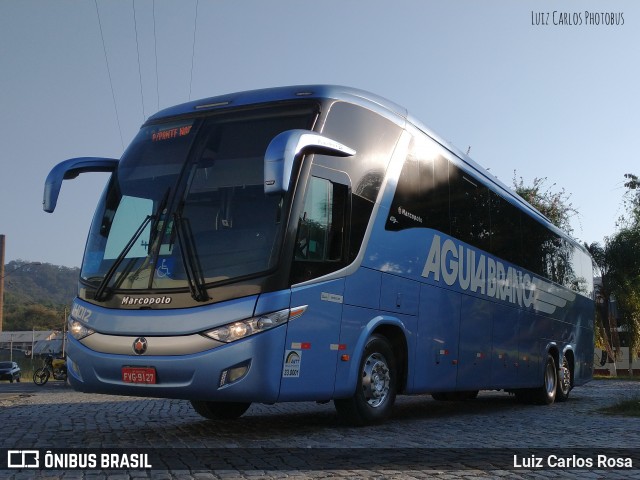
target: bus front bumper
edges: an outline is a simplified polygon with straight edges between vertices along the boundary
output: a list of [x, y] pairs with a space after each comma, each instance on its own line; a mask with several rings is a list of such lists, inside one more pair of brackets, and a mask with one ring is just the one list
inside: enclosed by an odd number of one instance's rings
[[228, 344], [200, 352], [186, 355], [128, 355], [103, 353], [90, 349], [69, 335], [67, 350], [68, 377], [73, 388], [81, 392], [194, 400], [255, 402], [272, 403], [278, 400], [283, 366], [283, 356], [286, 330], [283, 326]]

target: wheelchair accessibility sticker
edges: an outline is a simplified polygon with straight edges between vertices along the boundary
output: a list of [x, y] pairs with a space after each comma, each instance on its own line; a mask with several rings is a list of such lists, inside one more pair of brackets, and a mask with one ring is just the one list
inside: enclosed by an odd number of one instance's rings
[[173, 270], [173, 259], [169, 258], [163, 258], [161, 262], [157, 265], [156, 272], [156, 277], [161, 278], [167, 277], [172, 278]]

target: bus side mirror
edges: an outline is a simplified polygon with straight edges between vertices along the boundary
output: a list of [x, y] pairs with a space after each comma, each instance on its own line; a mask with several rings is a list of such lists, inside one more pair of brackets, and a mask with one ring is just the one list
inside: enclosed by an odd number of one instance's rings
[[80, 157], [63, 161], [54, 167], [49, 173], [45, 182], [43, 201], [43, 210], [49, 213], [53, 212], [56, 206], [61, 186], [63, 180], [76, 178], [80, 173], [91, 172], [112, 172], [116, 169], [119, 160], [106, 158], [94, 157]]
[[274, 137], [267, 148], [264, 159], [264, 194], [277, 194], [286, 192], [289, 188], [292, 171], [295, 159], [301, 155], [315, 153], [342, 157], [355, 156], [356, 151], [336, 141], [309, 130], [295, 129], [283, 132]]

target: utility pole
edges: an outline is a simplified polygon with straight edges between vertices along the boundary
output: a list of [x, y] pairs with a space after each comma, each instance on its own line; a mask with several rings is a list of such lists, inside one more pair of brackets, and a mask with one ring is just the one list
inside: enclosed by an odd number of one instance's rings
[[62, 354], [63, 358], [66, 358], [66, 336], [67, 316], [67, 308], [65, 305], [64, 309], [63, 324], [63, 328], [62, 349]]
[[5, 266], [5, 235], [0, 234], [0, 333], [3, 329], [3, 320], [4, 298], [4, 288]]

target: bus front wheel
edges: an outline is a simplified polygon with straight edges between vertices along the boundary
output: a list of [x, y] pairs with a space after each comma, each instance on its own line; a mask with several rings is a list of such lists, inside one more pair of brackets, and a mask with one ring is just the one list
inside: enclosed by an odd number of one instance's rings
[[251, 404], [250, 402], [224, 402], [202, 401], [191, 401], [191, 405], [197, 413], [206, 418], [212, 420], [230, 420], [238, 418], [244, 414], [247, 411]]
[[344, 422], [358, 426], [373, 424], [383, 422], [390, 414], [395, 400], [397, 388], [397, 369], [394, 355], [391, 346], [385, 337], [373, 335], [368, 341], [364, 350], [359, 370], [359, 376], [355, 394], [351, 398], [334, 400], [335, 407], [339, 415]]

